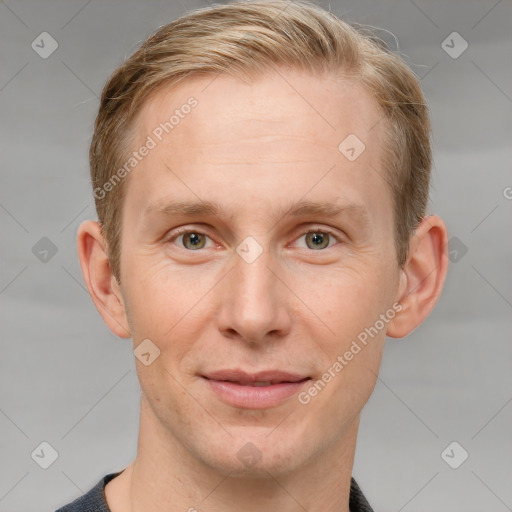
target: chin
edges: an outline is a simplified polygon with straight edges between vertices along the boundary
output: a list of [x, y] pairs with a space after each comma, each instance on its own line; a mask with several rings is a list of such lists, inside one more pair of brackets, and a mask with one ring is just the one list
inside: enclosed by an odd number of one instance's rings
[[278, 435], [270, 429], [266, 429], [262, 432], [261, 428], [242, 427], [236, 434], [223, 436], [222, 442], [218, 438], [209, 451], [200, 454], [201, 459], [210, 467], [224, 475], [236, 478], [268, 478], [272, 476], [285, 475], [292, 472], [302, 466], [308, 461], [310, 453], [307, 444], [304, 439], [298, 439], [285, 429]]

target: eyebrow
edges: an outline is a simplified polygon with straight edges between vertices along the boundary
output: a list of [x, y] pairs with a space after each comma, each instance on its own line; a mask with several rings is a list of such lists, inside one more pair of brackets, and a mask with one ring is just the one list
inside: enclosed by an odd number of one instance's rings
[[[347, 214], [359, 218], [361, 222], [365, 224], [369, 222], [369, 215], [367, 210], [363, 205], [355, 203], [338, 204], [331, 202], [315, 202], [303, 200], [291, 203], [277, 211], [271, 208], [273, 220], [277, 221], [286, 217], [315, 216], [320, 216], [326, 218], [334, 218], [343, 214]], [[232, 219], [234, 217], [233, 213], [229, 214], [217, 203], [210, 201], [198, 200], [200, 201], [175, 201], [160, 205], [156, 204], [148, 206], [144, 213], [144, 216], [156, 214], [172, 217], [174, 216], [187, 217], [206, 215], [210, 215]]]

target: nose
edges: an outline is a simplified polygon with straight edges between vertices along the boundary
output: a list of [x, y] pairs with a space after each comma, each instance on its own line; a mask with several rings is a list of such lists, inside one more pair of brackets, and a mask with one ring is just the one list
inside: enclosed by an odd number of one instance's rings
[[289, 308], [290, 292], [284, 283], [284, 277], [280, 271], [278, 265], [265, 248], [255, 261], [250, 262], [237, 254], [234, 257], [234, 266], [223, 281], [217, 295], [220, 312], [218, 318], [218, 327], [224, 336], [247, 343], [256, 344], [263, 344], [282, 338], [290, 332], [291, 326], [291, 317]]

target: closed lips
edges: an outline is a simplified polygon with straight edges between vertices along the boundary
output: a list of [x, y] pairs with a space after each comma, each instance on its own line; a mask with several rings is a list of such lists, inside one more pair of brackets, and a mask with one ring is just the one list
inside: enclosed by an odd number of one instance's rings
[[244, 386], [266, 386], [283, 383], [298, 383], [309, 379], [310, 377], [282, 372], [274, 371], [268, 371], [251, 374], [236, 370], [220, 370], [222, 371], [212, 372], [202, 376], [205, 378], [211, 380], [235, 383]]
[[230, 382], [245, 386], [268, 386], [276, 384], [285, 383], [295, 383], [302, 382], [310, 379], [306, 377], [306, 378], [302, 379], [299, 381], [271, 381], [251, 382], [247, 383], [243, 382], [227, 380], [222, 380], [222, 382]]

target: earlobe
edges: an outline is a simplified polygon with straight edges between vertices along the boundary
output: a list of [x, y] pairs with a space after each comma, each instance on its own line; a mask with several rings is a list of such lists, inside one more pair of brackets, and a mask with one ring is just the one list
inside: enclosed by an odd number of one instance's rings
[[446, 227], [442, 219], [435, 215], [431, 215], [422, 219], [410, 241], [408, 258], [401, 272], [396, 300], [402, 305], [402, 309], [388, 325], [386, 334], [390, 337], [399, 338], [406, 336], [422, 323], [430, 313], [441, 294], [448, 268], [447, 241], [448, 237]]
[[130, 338], [130, 332], [123, 300], [119, 286], [112, 274], [104, 239], [98, 222], [92, 221], [84, 221], [79, 228], [77, 238], [78, 251], [83, 277], [91, 298], [103, 319], [111, 331], [116, 335], [123, 338]]

